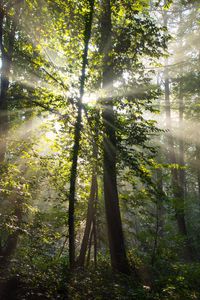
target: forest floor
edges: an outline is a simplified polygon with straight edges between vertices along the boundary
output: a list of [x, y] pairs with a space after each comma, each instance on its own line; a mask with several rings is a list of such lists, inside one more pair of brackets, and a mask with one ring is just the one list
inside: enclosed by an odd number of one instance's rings
[[[15, 276], [10, 277], [7, 281], [0, 280], [0, 288], [1, 292], [0, 297], [1, 300], [42, 300], [49, 299], [54, 300], [58, 299], [65, 300], [147, 300], [200, 300], [200, 263], [187, 264], [179, 263], [171, 267], [167, 266], [158, 271], [158, 269], [151, 273], [151, 283], [143, 283], [132, 276], [126, 276], [112, 273], [110, 268], [104, 265], [95, 269], [91, 268], [86, 270], [78, 270], [72, 274], [68, 272], [64, 276], [60, 274], [54, 274], [55, 280], [51, 282], [46, 281], [41, 277], [40, 282], [34, 278], [30, 278], [29, 285], [26, 281], [26, 278], [19, 278]], [[36, 283], [31, 285], [31, 280]]]

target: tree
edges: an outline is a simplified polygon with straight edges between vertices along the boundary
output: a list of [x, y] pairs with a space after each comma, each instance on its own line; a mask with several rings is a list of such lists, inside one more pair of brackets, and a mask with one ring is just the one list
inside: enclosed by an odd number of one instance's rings
[[[112, 95], [108, 94], [104, 100], [104, 106], [102, 114], [103, 119], [104, 131], [103, 143], [104, 159], [103, 165], [104, 173], [104, 191], [106, 215], [107, 219], [109, 243], [112, 267], [118, 271], [127, 274], [129, 273], [129, 268], [126, 256], [122, 227], [119, 205], [117, 186], [116, 161], [117, 149], [115, 127], [115, 119], [112, 101]], [[111, 88], [113, 84], [113, 74], [112, 63], [110, 59], [112, 48], [112, 35], [111, 12], [111, 5], [109, 0], [107, 0], [102, 2], [102, 24], [101, 30], [102, 40], [101, 44], [103, 51], [103, 88], [107, 93], [108, 87]]]
[[[9, 79], [12, 67], [13, 56], [17, 23], [15, 18], [20, 12], [20, 0], [14, 6], [14, 15], [13, 17], [10, 10], [11, 8], [11, 3], [1, 3], [0, 8], [0, 45], [1, 59], [2, 67], [1, 65], [0, 102], [0, 116], [1, 114], [0, 123], [1, 146], [0, 149], [0, 162], [2, 167], [1, 172], [1, 178], [4, 174], [4, 170], [3, 166], [6, 165], [6, 159], [7, 143], [6, 141], [8, 136], [9, 122], [9, 112], [8, 108], [9, 102], [8, 90], [9, 90], [10, 83]], [[19, 230], [15, 229], [12, 233], [7, 235], [7, 240], [4, 235], [0, 236], [0, 257], [1, 267], [4, 272], [9, 263], [10, 257], [13, 253], [16, 248], [17, 242], [18, 240]], [[16, 226], [19, 227], [22, 219], [22, 208], [18, 196], [12, 193], [9, 197], [10, 202], [14, 202], [14, 215], [16, 218]], [[4, 198], [7, 198], [7, 196], [2, 193]], [[6, 199], [2, 199], [2, 203], [3, 201]]]
[[82, 72], [80, 80], [80, 95], [77, 104], [78, 107], [77, 116], [75, 127], [74, 139], [74, 143], [72, 155], [72, 163], [70, 180], [69, 203], [69, 217], [68, 221], [69, 231], [69, 259], [71, 268], [73, 269], [75, 264], [75, 244], [74, 221], [74, 216], [75, 194], [75, 188], [77, 172], [77, 164], [79, 148], [80, 143], [81, 131], [81, 124], [82, 116], [81, 118], [82, 110], [82, 100], [84, 93], [86, 73], [86, 69], [88, 58], [88, 48], [91, 34], [94, 5], [94, 0], [89, 0], [89, 13], [87, 13], [85, 21], [84, 44], [84, 49], [82, 59]]

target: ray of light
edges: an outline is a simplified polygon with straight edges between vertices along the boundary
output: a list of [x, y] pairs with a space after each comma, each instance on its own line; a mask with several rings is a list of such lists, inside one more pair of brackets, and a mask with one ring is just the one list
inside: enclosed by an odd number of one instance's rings
[[97, 102], [98, 98], [98, 95], [95, 93], [85, 93], [83, 97], [82, 102], [85, 104], [87, 104], [91, 106], [95, 106]]
[[16, 82], [20, 84], [25, 87], [32, 88], [42, 88], [46, 89], [54, 94], [59, 96], [64, 94], [67, 91], [65, 91], [59, 86], [55, 84], [51, 84], [46, 81], [35, 74], [29, 73], [26, 74], [26, 77], [24, 77], [24, 70], [20, 69], [18, 66], [14, 66], [15, 69], [19, 75], [16, 77], [11, 77], [11, 81], [14, 82]]
[[[189, 144], [198, 145], [200, 145], [200, 123], [199, 121], [191, 120], [183, 120], [181, 121], [181, 125], [180, 127], [179, 119], [179, 115], [177, 111], [172, 110], [171, 113], [171, 118], [166, 118], [166, 117], [165, 113], [155, 114], [150, 113], [146, 114], [146, 117], [152, 119], [156, 120], [157, 124], [158, 127], [164, 130], [167, 130], [165, 134], [166, 136], [172, 134], [172, 136], [179, 140], [182, 140]], [[170, 124], [171, 129], [171, 133], [168, 128], [167, 128], [167, 124]]]

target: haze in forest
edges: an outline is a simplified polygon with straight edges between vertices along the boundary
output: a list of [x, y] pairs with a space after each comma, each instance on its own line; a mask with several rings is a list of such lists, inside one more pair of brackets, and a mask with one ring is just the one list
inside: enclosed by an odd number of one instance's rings
[[75, 299], [118, 299], [123, 300], [168, 299], [200, 299], [200, 234], [200, 22], [200, 6], [198, 0], [79, 0], [0, 0], [0, 7], [0, 300]]

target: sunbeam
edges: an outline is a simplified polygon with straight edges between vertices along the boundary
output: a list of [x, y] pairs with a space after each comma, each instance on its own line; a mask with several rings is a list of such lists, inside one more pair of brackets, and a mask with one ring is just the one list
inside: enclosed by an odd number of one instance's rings
[[98, 98], [98, 97], [96, 93], [85, 93], [82, 100], [83, 103], [88, 105], [89, 106], [95, 106], [97, 102]]

